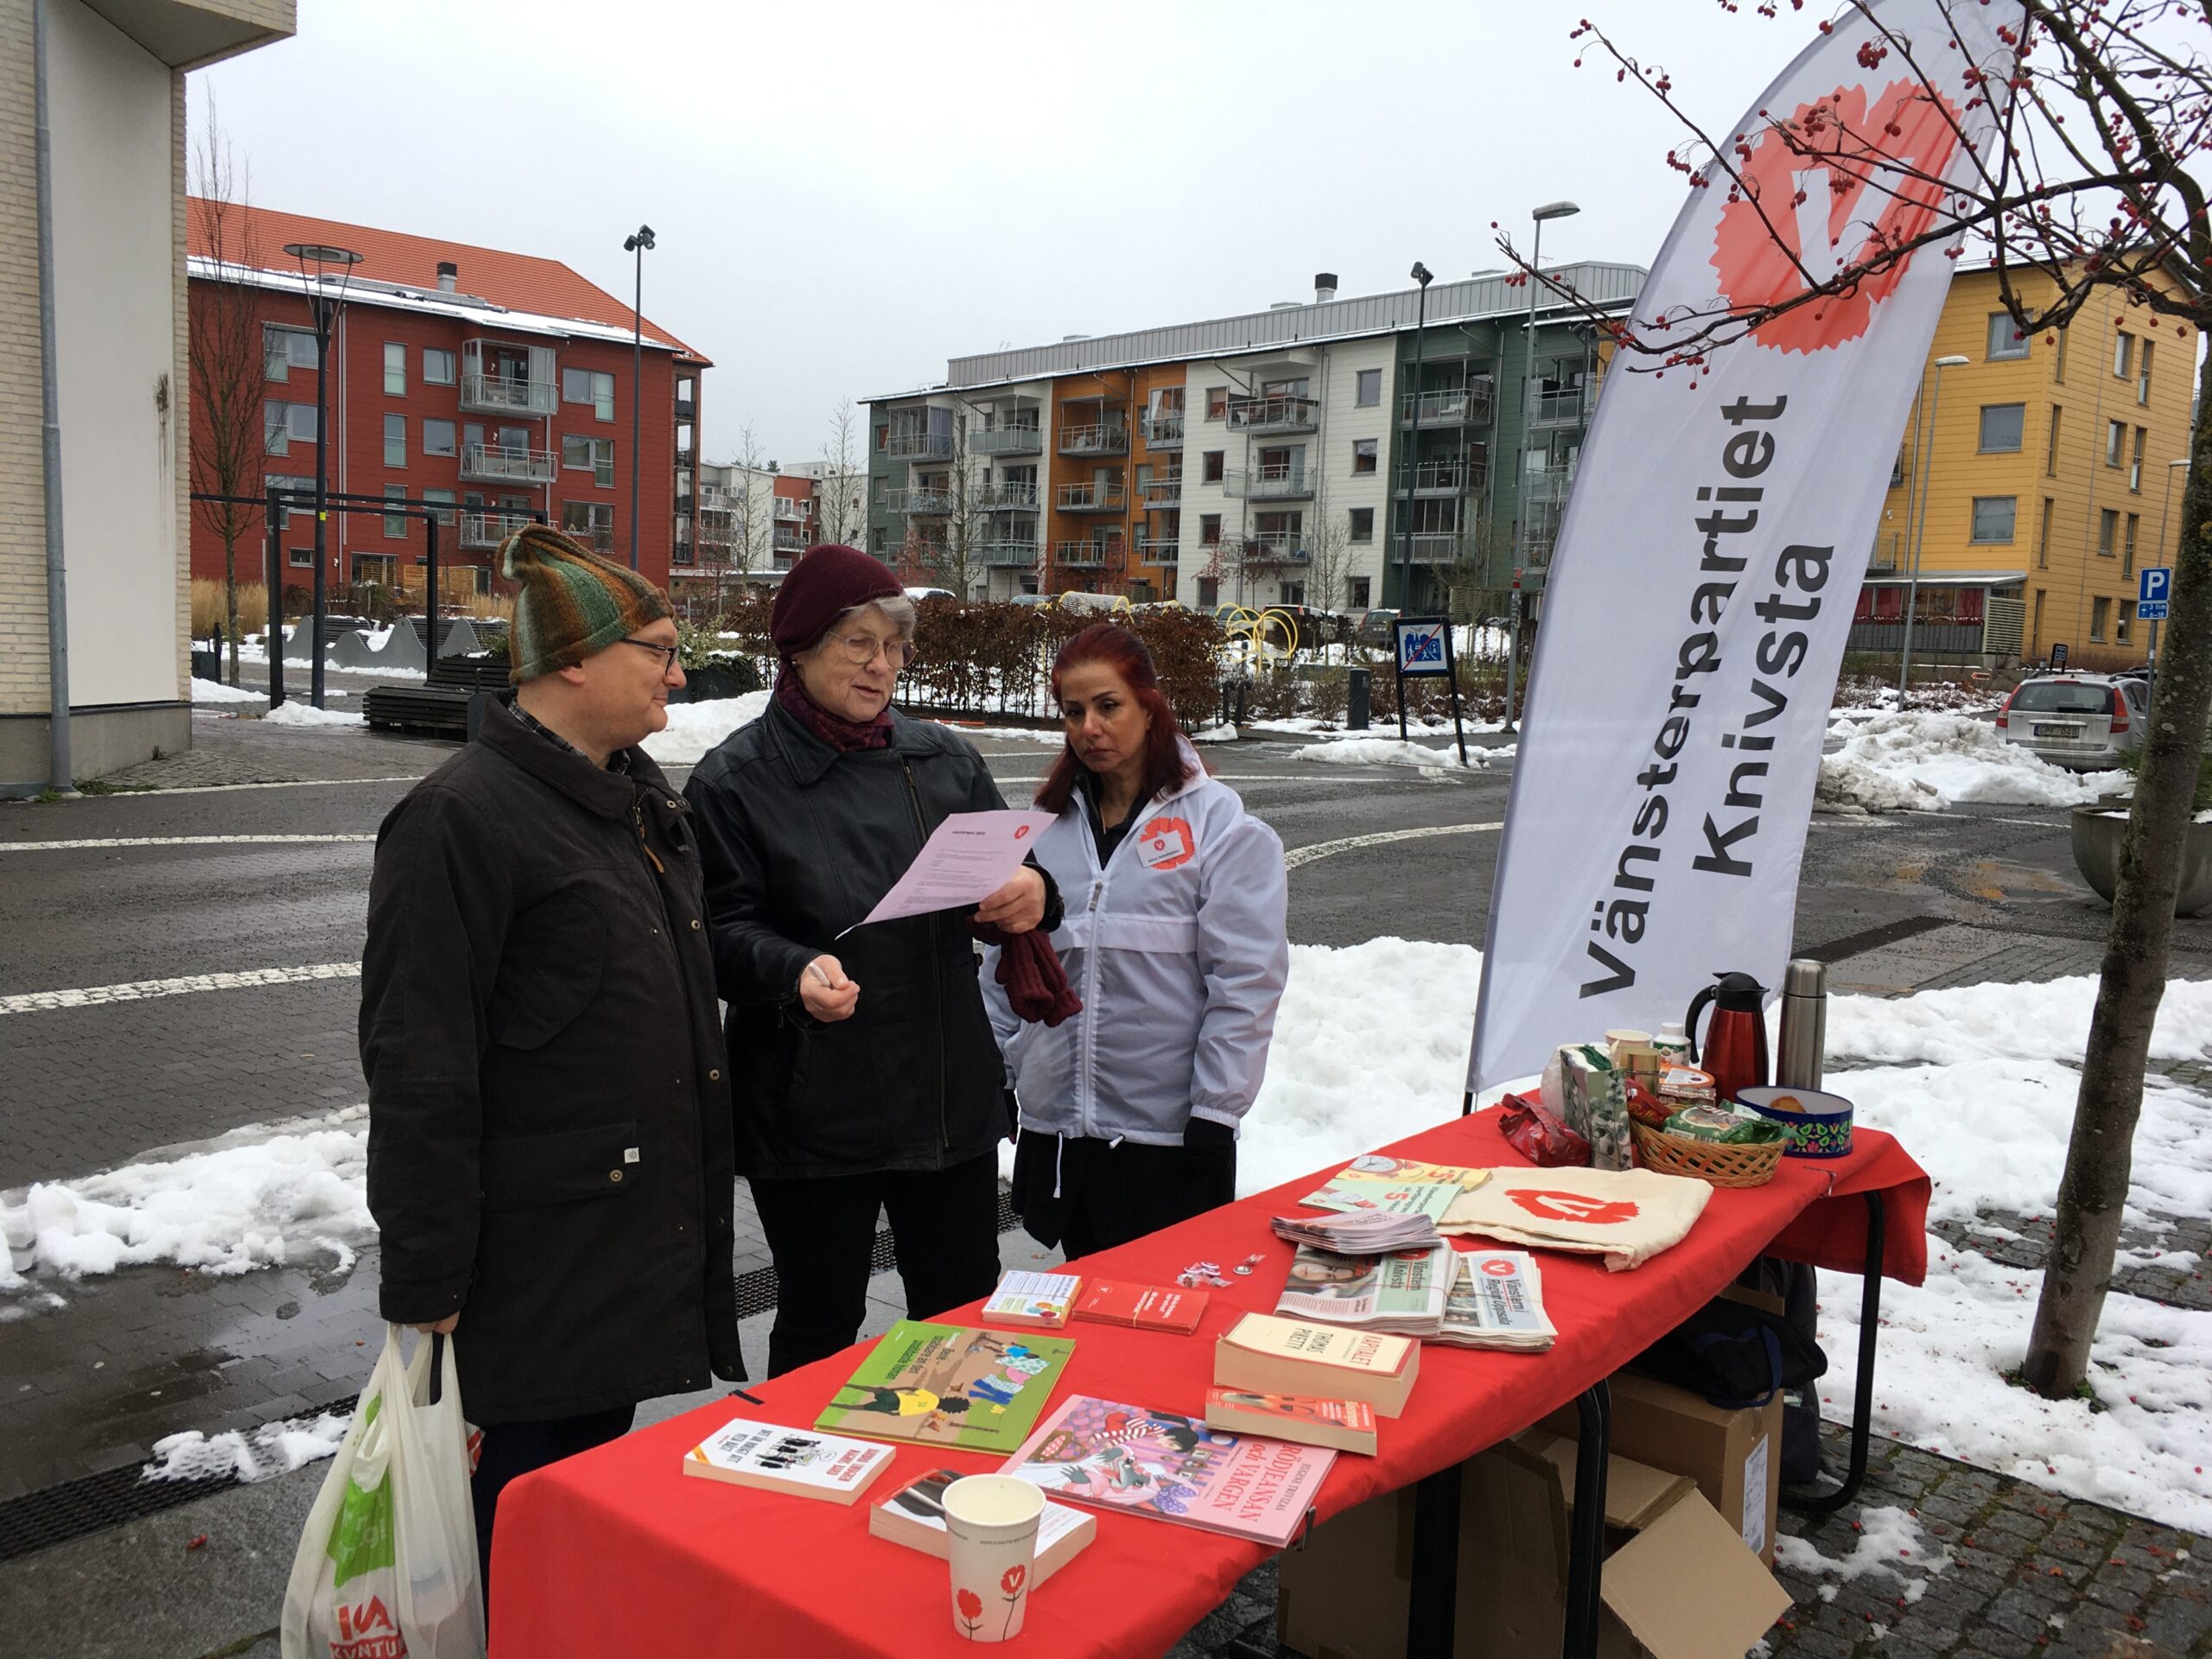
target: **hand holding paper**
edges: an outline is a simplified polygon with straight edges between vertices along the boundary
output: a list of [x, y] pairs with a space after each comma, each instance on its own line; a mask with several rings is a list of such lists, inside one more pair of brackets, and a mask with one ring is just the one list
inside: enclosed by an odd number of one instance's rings
[[976, 905], [999, 893], [1014, 875], [1036, 836], [1052, 823], [1052, 814], [1034, 810], [997, 810], [952, 814], [938, 826], [909, 869], [859, 925]]

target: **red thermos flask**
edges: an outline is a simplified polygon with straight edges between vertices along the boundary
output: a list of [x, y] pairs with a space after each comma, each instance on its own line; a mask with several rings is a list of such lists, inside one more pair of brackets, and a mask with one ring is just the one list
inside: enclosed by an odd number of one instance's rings
[[[1763, 1008], [1764, 989], [1751, 976], [1738, 971], [1718, 975], [1713, 984], [1700, 990], [1690, 1003], [1685, 1020], [1692, 1061], [1713, 1076], [1718, 1099], [1724, 1103], [1733, 1100], [1743, 1088], [1765, 1084], [1770, 1080], [1770, 1062]], [[1697, 1029], [1698, 1016], [1708, 1001], [1716, 1005], [1703, 1045], [1700, 1045]]]

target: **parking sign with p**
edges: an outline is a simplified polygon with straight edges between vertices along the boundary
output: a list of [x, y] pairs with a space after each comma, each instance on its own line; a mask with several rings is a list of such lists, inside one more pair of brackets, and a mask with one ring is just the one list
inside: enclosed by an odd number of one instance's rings
[[2171, 588], [2172, 570], [2171, 567], [2146, 567], [2139, 571], [2139, 598], [2135, 613], [2139, 620], [2168, 620]]

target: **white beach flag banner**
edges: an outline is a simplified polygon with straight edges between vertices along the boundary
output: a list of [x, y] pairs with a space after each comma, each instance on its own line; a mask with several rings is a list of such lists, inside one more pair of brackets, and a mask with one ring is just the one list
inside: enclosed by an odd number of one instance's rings
[[[1616, 361], [1584, 448], [1549, 581], [1495, 880], [1469, 1077], [1470, 1090], [1537, 1072], [1557, 1044], [1680, 1017], [1692, 995], [1719, 971], [1742, 969], [1776, 987], [1789, 949], [1799, 869], [1832, 691], [1904, 424], [1950, 282], [1954, 259], [1934, 243], [1852, 295], [1800, 306], [1694, 366], [1639, 373]], [[2020, 27], [2018, 1], [1886, 0], [1875, 14], [1910, 56], [1853, 9], [1798, 57], [1737, 125], [1773, 231], [1712, 165], [1684, 207], [1634, 308], [1640, 339], [1664, 343], [1655, 321], [1783, 301], [1858, 255], [1872, 227], [1903, 239], [1935, 225], [1942, 193], [1900, 173], [1893, 192], [1796, 156], [1767, 122], [1827, 109], [1920, 172], [1959, 182], [1992, 151], [1996, 121], [1974, 67], [2012, 64], [1997, 29]]]

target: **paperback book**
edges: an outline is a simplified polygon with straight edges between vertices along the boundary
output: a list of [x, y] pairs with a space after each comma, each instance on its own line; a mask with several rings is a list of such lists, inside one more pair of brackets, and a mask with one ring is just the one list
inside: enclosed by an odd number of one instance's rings
[[1187, 1416], [1077, 1394], [1061, 1404], [1002, 1470], [1058, 1497], [1120, 1512], [1145, 1515], [1282, 1548], [1297, 1534], [1336, 1454], [1329, 1450], [1222, 1431]]
[[1187, 1335], [1195, 1331], [1210, 1300], [1209, 1292], [1098, 1280], [1089, 1283], [1071, 1313], [1074, 1319]]
[[986, 1452], [1007, 1452], [1018, 1446], [1037, 1421], [1074, 1344], [1069, 1339], [1028, 1334], [1017, 1337], [973, 1328], [902, 1319], [889, 1330], [817, 1420], [817, 1427], [864, 1436]]
[[1291, 1395], [1214, 1387], [1208, 1389], [1205, 1418], [1210, 1427], [1372, 1456], [1376, 1449], [1376, 1417], [1372, 1407], [1363, 1402]]
[[684, 1473], [737, 1484], [849, 1504], [887, 1467], [896, 1454], [889, 1448], [839, 1436], [745, 1419], [734, 1421], [684, 1454]]
[[982, 1306], [980, 1316], [988, 1323], [1011, 1323], [1042, 1329], [1058, 1329], [1066, 1325], [1073, 1301], [1083, 1283], [1080, 1276], [1010, 1270], [1004, 1274], [996, 1289]]
[[1216, 1342], [1213, 1382], [1217, 1387], [1276, 1394], [1361, 1401], [1372, 1406], [1379, 1416], [1395, 1417], [1401, 1413], [1418, 1375], [1420, 1344], [1401, 1336], [1249, 1313]]
[[1440, 1242], [1433, 1246], [1380, 1255], [1341, 1255], [1300, 1244], [1274, 1312], [1284, 1318], [1312, 1319], [1418, 1338], [1434, 1336], [1440, 1327], [1454, 1274], [1452, 1247]]
[[1557, 1334], [1543, 1307], [1539, 1266], [1530, 1253], [1516, 1251], [1478, 1250], [1461, 1253], [1436, 1341], [1454, 1345], [1529, 1351], [1548, 1351]]
[[[868, 1511], [871, 1534], [942, 1558], [949, 1556], [950, 1542], [943, 1510], [944, 1491], [963, 1473], [949, 1468], [929, 1471], [874, 1505]], [[1096, 1518], [1089, 1512], [1047, 1501], [1040, 1517], [1035, 1546], [1034, 1586], [1040, 1586], [1091, 1541], [1096, 1532]]]

